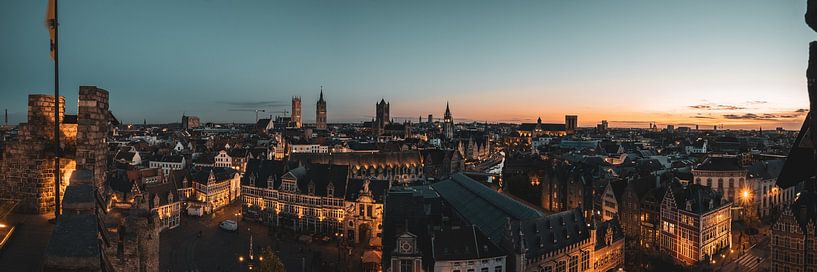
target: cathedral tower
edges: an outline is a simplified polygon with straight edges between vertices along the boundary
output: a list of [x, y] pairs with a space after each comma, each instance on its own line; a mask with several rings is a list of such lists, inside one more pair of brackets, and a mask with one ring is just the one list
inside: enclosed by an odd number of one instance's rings
[[327, 117], [326, 102], [323, 97], [322, 85], [319, 100], [317, 101], [316, 110], [316, 128], [319, 129], [326, 129], [327, 127]]
[[300, 96], [293, 96], [292, 100], [291, 121], [294, 127], [298, 128], [302, 128], [301, 109], [301, 100]]

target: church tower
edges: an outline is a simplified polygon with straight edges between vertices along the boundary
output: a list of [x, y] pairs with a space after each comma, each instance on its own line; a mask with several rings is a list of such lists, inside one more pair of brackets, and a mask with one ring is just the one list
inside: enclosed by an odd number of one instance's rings
[[293, 96], [292, 100], [291, 121], [292, 123], [295, 128], [301, 128], [302, 126], [301, 113], [301, 97], [299, 96]]
[[444, 137], [449, 140], [453, 138], [454, 134], [454, 127], [452, 114], [451, 114], [448, 102], [446, 104], [446, 109], [444, 115], [444, 120], [443, 129]]
[[389, 113], [389, 103], [388, 103], [383, 99], [382, 98], [380, 102], [376, 104], [376, 118], [375, 122], [376, 122], [375, 126], [379, 129], [383, 129], [384, 126], [390, 122]]
[[326, 102], [323, 97], [322, 85], [321, 87], [320, 96], [316, 106], [316, 128], [319, 129], [326, 129], [327, 127], [327, 117]]

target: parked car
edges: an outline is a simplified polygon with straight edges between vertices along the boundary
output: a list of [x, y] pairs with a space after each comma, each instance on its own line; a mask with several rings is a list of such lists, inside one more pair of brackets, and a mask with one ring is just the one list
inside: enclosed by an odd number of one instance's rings
[[238, 225], [236, 221], [232, 220], [225, 220], [220, 223], [219, 226], [221, 229], [229, 231], [237, 231], [238, 227]]
[[257, 221], [255, 222], [261, 221], [261, 217], [257, 212], [253, 211], [246, 211], [244, 214], [243, 220], [252, 221]]

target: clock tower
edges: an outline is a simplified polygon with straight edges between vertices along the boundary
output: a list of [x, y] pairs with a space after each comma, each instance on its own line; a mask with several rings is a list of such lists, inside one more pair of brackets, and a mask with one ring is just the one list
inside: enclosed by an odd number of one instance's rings
[[398, 236], [396, 246], [391, 257], [391, 271], [396, 272], [417, 272], [424, 271], [422, 268], [422, 255], [417, 246], [417, 236], [409, 232], [404, 232]]

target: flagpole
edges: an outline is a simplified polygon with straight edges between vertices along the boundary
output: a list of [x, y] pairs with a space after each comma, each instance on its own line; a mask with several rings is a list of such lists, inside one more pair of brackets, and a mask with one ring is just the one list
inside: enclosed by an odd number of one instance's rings
[[60, 113], [59, 92], [59, 68], [58, 33], [58, 0], [54, 0], [54, 39], [53, 43], [54, 59], [54, 85], [55, 111], [54, 109], [55, 117], [54, 135], [55, 141], [55, 221], [60, 215], [61, 206], [60, 195], [60, 184], [61, 180], [60, 165], [60, 160], [61, 154], [60, 149], [60, 124], [59, 117]]

